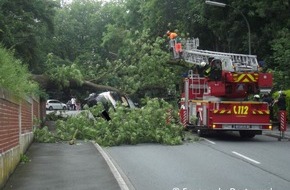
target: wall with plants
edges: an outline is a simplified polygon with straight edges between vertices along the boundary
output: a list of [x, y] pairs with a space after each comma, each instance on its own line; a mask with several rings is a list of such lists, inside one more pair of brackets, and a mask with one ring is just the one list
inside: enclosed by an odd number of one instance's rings
[[2, 188], [9, 177], [13, 172], [20, 160], [22, 153], [23, 155], [33, 140], [33, 128], [38, 126], [38, 122], [37, 122], [40, 118], [40, 105], [39, 98], [35, 97], [30, 97], [20, 98], [15, 96], [10, 92], [0, 87], [0, 189]]
[[14, 57], [14, 51], [8, 50], [4, 48], [0, 44], [0, 167], [0, 190], [19, 162], [21, 154], [24, 153], [33, 139], [33, 129], [34, 121], [40, 120], [40, 103], [38, 95], [40, 91], [37, 84], [31, 80], [31, 75], [26, 65], [25, 65], [19, 60]]

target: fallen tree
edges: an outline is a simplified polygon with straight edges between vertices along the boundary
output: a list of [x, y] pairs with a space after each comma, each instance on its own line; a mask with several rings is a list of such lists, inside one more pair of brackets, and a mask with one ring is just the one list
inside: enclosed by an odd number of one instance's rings
[[[94, 83], [86, 80], [81, 82], [71, 79], [70, 81], [69, 79], [69, 86], [65, 87], [68, 88], [78, 88], [86, 87], [96, 91], [113, 91], [117, 92], [121, 94], [123, 94], [125, 93], [116, 88], [109, 86], [97, 84]], [[34, 82], [35, 80], [38, 84], [39, 82], [40, 87], [45, 90], [48, 89], [53, 89], [58, 90], [59, 88], [59, 84], [56, 84], [54, 80], [51, 80], [49, 76], [44, 74], [42, 75], [32, 75]]]

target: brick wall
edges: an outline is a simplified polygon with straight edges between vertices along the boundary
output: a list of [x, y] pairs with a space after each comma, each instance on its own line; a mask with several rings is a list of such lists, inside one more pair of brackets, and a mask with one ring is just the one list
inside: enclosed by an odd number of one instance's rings
[[[40, 110], [41, 104], [39, 103], [39, 99], [38, 101], [34, 99], [33, 100], [33, 109], [32, 107], [33, 120], [35, 118], [36, 119], [40, 119], [41, 117], [40, 118], [41, 113], [40, 115]], [[44, 113], [46, 113], [45, 110], [44, 108]]]
[[38, 127], [34, 121], [40, 120], [43, 115], [40, 111], [41, 110], [39, 98], [35, 97], [31, 97], [19, 98], [15, 97], [10, 93], [5, 90], [0, 88], [0, 189], [3, 187], [9, 177], [12, 173], [16, 167], [20, 160], [20, 155], [25, 153], [25, 152], [33, 140], [33, 127]]
[[1, 154], [14, 147], [19, 145], [19, 117], [18, 119], [19, 113], [19, 108], [18, 110], [19, 105], [16, 104], [4, 99], [0, 99], [0, 154]]
[[33, 123], [33, 117], [32, 112], [33, 112], [32, 108], [32, 104], [30, 102], [23, 100], [21, 103], [21, 134], [28, 133], [26, 132], [30, 132], [32, 131]]

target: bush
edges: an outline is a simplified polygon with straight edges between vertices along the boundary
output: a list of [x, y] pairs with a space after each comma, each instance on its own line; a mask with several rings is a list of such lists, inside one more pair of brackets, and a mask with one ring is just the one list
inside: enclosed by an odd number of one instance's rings
[[43, 127], [45, 128], [36, 128], [34, 131], [34, 141], [37, 142], [48, 143], [52, 143], [57, 142], [56, 137], [53, 133], [48, 130], [48, 127]]
[[27, 66], [23, 65], [20, 60], [15, 59], [12, 53], [4, 48], [0, 45], [0, 87], [2, 87], [9, 91], [15, 95], [20, 97], [29, 94], [34, 94], [38, 92], [39, 92], [39, 90], [38, 85], [30, 80], [30, 74], [28, 70]]

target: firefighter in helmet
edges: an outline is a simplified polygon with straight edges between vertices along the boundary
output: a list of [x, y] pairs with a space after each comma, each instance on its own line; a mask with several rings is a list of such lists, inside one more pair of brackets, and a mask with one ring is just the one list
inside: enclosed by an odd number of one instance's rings
[[208, 66], [208, 63], [204, 61], [199, 64], [201, 65], [196, 65], [195, 67], [196, 71], [199, 75], [200, 77], [204, 77], [205, 75], [205, 71]]
[[282, 92], [284, 91], [279, 91], [279, 97], [275, 102], [277, 105], [279, 110], [281, 110], [285, 111], [286, 109], [286, 95]]
[[173, 57], [176, 58], [180, 58], [182, 53], [182, 50], [181, 39], [176, 32], [173, 32], [167, 31], [167, 33], [166, 33], [169, 39], [170, 39], [169, 43], [169, 47], [170, 51], [171, 52], [173, 53]]
[[270, 115], [270, 120], [273, 120], [274, 118], [273, 114], [273, 110], [274, 100], [269, 93], [267, 93], [263, 95], [262, 102], [266, 102], [268, 105], [269, 110], [270, 112], [269, 117]]
[[177, 33], [173, 32], [167, 31], [167, 36], [172, 40], [173, 40], [178, 36]]
[[287, 117], [282, 117], [284, 114], [287, 115], [286, 110], [286, 95], [283, 91], [279, 91], [279, 98], [275, 101], [275, 105], [276, 103], [279, 111], [277, 116], [280, 123], [279, 127], [279, 131], [285, 131], [285, 127], [284, 125], [286, 121], [287, 120], [283, 120]]
[[260, 95], [256, 94], [254, 96], [254, 101], [260, 101]]

